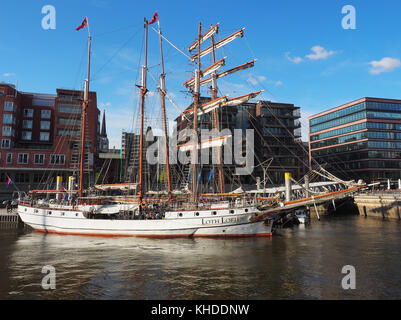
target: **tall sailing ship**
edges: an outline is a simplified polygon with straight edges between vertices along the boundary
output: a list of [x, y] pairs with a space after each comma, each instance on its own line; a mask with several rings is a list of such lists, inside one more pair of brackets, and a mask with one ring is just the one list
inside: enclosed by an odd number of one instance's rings
[[[140, 127], [139, 150], [139, 172], [137, 182], [108, 185], [95, 185], [93, 190], [84, 189], [84, 162], [85, 124], [81, 128], [81, 147], [79, 189], [75, 191], [72, 183], [64, 193], [71, 195], [69, 201], [62, 201], [60, 184], [56, 190], [32, 190], [28, 198], [19, 202], [18, 213], [23, 222], [38, 231], [63, 234], [109, 236], [178, 237], [224, 237], [247, 236], [270, 236], [272, 232], [272, 221], [269, 214], [261, 210], [258, 201], [244, 192], [235, 194], [225, 194], [222, 152], [222, 148], [228, 139], [224, 136], [195, 143], [188, 142], [179, 146], [181, 152], [192, 151], [192, 162], [190, 170], [191, 182], [186, 190], [173, 190], [170, 166], [165, 104], [166, 92], [162, 42], [164, 38], [161, 31], [156, 13], [150, 21], [144, 21], [145, 43], [145, 55], [140, 88]], [[228, 108], [242, 104], [259, 95], [262, 91], [255, 92], [230, 99], [226, 96], [218, 97], [217, 79], [254, 66], [254, 60], [218, 74], [218, 70], [225, 65], [225, 58], [216, 61], [215, 51], [239, 37], [243, 36], [244, 28], [215, 43], [215, 35], [218, 31], [219, 24], [214, 25], [206, 32], [202, 34], [202, 27], [199, 23], [197, 40], [189, 47], [189, 52], [194, 52], [191, 58], [196, 67], [193, 78], [184, 83], [193, 95], [192, 108], [185, 113], [191, 119], [192, 129], [199, 135], [198, 117], [203, 114], [211, 114], [214, 129], [220, 130], [218, 112], [219, 108]], [[148, 30], [150, 25], [158, 21], [158, 34], [161, 58], [160, 95], [165, 151], [167, 182], [167, 189], [163, 192], [152, 192], [146, 189], [144, 179], [144, 118], [146, 96], [148, 92], [147, 81]], [[211, 194], [199, 194], [199, 167], [197, 163], [198, 151], [205, 148], [217, 148], [218, 160], [217, 167], [219, 192]], [[91, 39], [89, 31], [88, 75], [84, 83], [84, 97], [82, 105], [82, 124], [86, 123], [86, 111], [89, 101]], [[210, 101], [202, 103], [200, 96], [201, 86], [210, 83], [212, 95]], [[201, 71], [201, 58], [212, 53], [213, 63]], [[44, 199], [43, 194], [55, 194], [57, 198], [49, 201]], [[129, 190], [131, 194], [116, 195], [117, 190]], [[78, 30], [89, 25], [86, 17]], [[210, 40], [211, 44], [201, 51], [201, 45]]]

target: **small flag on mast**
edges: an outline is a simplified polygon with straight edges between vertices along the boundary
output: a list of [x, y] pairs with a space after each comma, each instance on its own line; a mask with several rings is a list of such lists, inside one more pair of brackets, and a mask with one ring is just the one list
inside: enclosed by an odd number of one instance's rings
[[158, 13], [156, 12], [153, 16], [149, 23], [148, 22], [149, 25], [155, 23], [157, 20], [158, 22]]
[[79, 27], [76, 28], [76, 32], [77, 31], [87, 26], [88, 26], [88, 20], [86, 16], [85, 18]]
[[10, 177], [6, 174], [6, 176], [8, 180], [7, 181], [6, 188], [8, 188], [13, 182]]

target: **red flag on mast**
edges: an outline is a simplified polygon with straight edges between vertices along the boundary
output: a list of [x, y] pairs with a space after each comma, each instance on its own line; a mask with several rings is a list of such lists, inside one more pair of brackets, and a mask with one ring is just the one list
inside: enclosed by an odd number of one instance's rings
[[155, 23], [158, 19], [158, 13], [156, 12], [153, 16], [149, 23], [148, 22], [149, 25]]
[[79, 27], [76, 28], [76, 32], [77, 31], [87, 26], [88, 26], [88, 20], [86, 16], [85, 18]]

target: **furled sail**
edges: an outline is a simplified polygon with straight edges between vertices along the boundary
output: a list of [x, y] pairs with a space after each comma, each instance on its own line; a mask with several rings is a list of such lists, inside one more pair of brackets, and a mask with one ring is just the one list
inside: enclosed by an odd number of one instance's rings
[[[203, 114], [208, 113], [215, 109], [223, 102], [227, 101], [227, 95], [226, 95], [216, 99], [203, 104], [198, 109], [198, 115], [202, 115]], [[192, 109], [191, 109], [187, 111], [189, 112], [187, 113], [191, 114], [195, 111]]]
[[[259, 91], [236, 97], [229, 99], [227, 99], [227, 95], [208, 102], [204, 104], [198, 108], [198, 115], [206, 114], [220, 107], [231, 107], [240, 105], [247, 102], [252, 99], [259, 95], [264, 90], [260, 90], [262, 91]], [[189, 109], [186, 113], [191, 114], [193, 113], [193, 109]]]
[[[203, 35], [201, 36], [200, 43], [202, 43], [211, 37], [213, 34], [218, 33], [218, 27], [219, 23], [218, 23], [215, 25], [208, 31]], [[188, 50], [191, 51], [198, 47], [199, 40], [197, 40], [190, 46]]]
[[[245, 28], [242, 28], [242, 29], [223, 39], [219, 41], [213, 46], [213, 45], [205, 49], [200, 52], [200, 56], [201, 58], [210, 53], [215, 49], [217, 49], [231, 42], [237, 38], [239, 37], [243, 37], [244, 31]], [[192, 61], [195, 61], [198, 57], [198, 53], [196, 54], [194, 54], [191, 58]]]
[[[201, 141], [197, 146], [197, 149], [204, 149], [208, 148], [221, 147], [226, 144], [227, 144], [228, 139], [232, 137], [231, 135], [225, 135], [227, 136], [223, 136], [209, 139]], [[188, 142], [188, 143], [181, 145], [178, 146], [180, 151], [184, 152], [193, 150], [194, 147], [192, 142]]]
[[[251, 61], [223, 72], [216, 74], [216, 79], [244, 70], [249, 68], [253, 67], [255, 62], [256, 62], [256, 59]], [[209, 83], [212, 82], [212, 77], [210, 77], [200, 81], [200, 84], [201, 86]], [[194, 81], [190, 82], [190, 80], [183, 84], [187, 87], [193, 87], [194, 85]]]
[[263, 92], [263, 90], [256, 92], [233, 98], [229, 99], [221, 104], [221, 107], [225, 107], [229, 106], [229, 107], [233, 106], [237, 106], [247, 102], [252, 99], [259, 95], [259, 94]]
[[[204, 77], [216, 71], [221, 67], [225, 65], [225, 58], [227, 57], [224, 57], [201, 72], [201, 77]], [[194, 76], [193, 78], [192, 78], [184, 83], [183, 85], [187, 87], [192, 86], [194, 86], [195, 80]]]
[[94, 188], [100, 190], [127, 190], [136, 189], [138, 185], [138, 183], [123, 183], [121, 184], [100, 184], [94, 185]]

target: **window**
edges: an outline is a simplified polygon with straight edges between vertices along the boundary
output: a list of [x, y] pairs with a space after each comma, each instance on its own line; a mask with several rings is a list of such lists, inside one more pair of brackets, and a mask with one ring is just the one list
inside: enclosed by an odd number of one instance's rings
[[49, 141], [50, 139], [50, 133], [48, 132], [40, 132], [40, 141]]
[[19, 153], [18, 156], [18, 164], [28, 164], [28, 156], [30, 156], [26, 153]]
[[79, 153], [72, 153], [71, 156], [71, 162], [69, 163], [74, 164], [78, 164], [80, 159]]
[[51, 156], [50, 154], [50, 164], [57, 165], [64, 165], [65, 163], [65, 155], [52, 154]]
[[7, 164], [11, 164], [12, 162], [12, 153], [7, 153], [6, 158], [6, 162]]
[[33, 117], [33, 114], [34, 110], [32, 109], [24, 109], [24, 117], [31, 118]]
[[2, 139], [1, 148], [4, 149], [10, 149], [11, 147], [11, 140], [9, 139]]
[[13, 128], [10, 126], [3, 126], [2, 129], [2, 135], [5, 136], [14, 136], [14, 132], [15, 132]]
[[66, 113], [81, 114], [81, 107], [80, 105], [70, 104], [58, 104], [58, 112], [62, 113]]
[[43, 174], [38, 173], [34, 173], [33, 176], [33, 183], [41, 183], [44, 176]]
[[64, 136], [79, 137], [80, 135], [80, 130], [78, 129], [57, 129], [57, 136]]
[[30, 131], [23, 131], [22, 134], [22, 140], [31, 140], [32, 138], [32, 132]]
[[4, 105], [4, 111], [9, 111], [14, 112], [15, 110], [14, 102], [10, 101], [6, 101]]
[[3, 124], [15, 124], [15, 117], [11, 114], [4, 114], [3, 117]]
[[81, 119], [79, 118], [72, 118], [62, 117], [58, 117], [57, 119], [57, 123], [61, 125], [79, 126], [81, 125]]
[[18, 183], [29, 183], [29, 173], [16, 173], [14, 179], [15, 177], [15, 182]]
[[51, 115], [51, 110], [41, 110], [41, 118], [44, 119], [50, 119]]
[[32, 120], [23, 120], [23, 129], [32, 129]]
[[40, 124], [40, 129], [43, 130], [49, 130], [50, 128], [50, 121], [41, 121]]
[[44, 165], [42, 164], [44, 164], [45, 156], [44, 154], [35, 154], [34, 157], [34, 164]]

